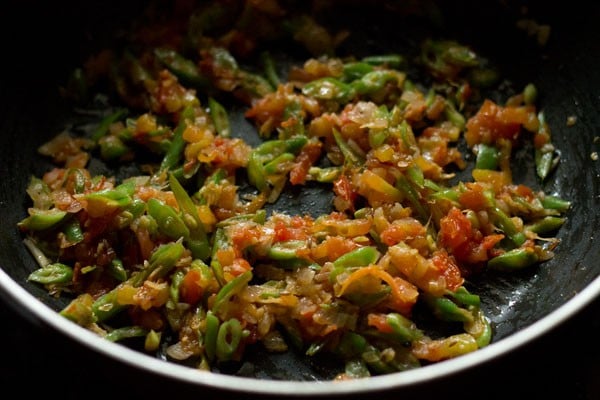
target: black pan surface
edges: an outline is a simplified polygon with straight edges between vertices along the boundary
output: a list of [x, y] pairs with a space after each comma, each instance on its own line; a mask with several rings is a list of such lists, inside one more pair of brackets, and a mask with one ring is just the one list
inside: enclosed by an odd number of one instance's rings
[[[485, 5], [468, 1], [440, 2], [439, 15], [427, 15], [417, 19], [404, 20], [392, 12], [381, 13], [376, 2], [354, 2], [344, 13], [331, 17], [331, 23], [352, 27], [352, 38], [339, 51], [360, 55], [397, 51], [407, 53], [425, 36], [454, 38], [473, 47], [493, 64], [499, 66], [506, 81], [503, 91], [491, 94], [500, 96], [533, 81], [541, 95], [539, 103], [551, 128], [554, 141], [561, 153], [561, 164], [551, 178], [542, 186], [530, 172], [514, 176], [516, 180], [572, 201], [572, 207], [558, 236], [561, 240], [555, 258], [538, 267], [514, 275], [490, 274], [471, 282], [483, 299], [482, 307], [494, 324], [496, 343], [555, 315], [557, 309], [564, 309], [559, 322], [578, 311], [600, 293], [600, 236], [595, 232], [600, 220], [600, 162], [593, 154], [600, 153], [600, 76], [598, 69], [600, 58], [599, 29], [596, 21], [600, 14], [600, 6], [583, 2], [568, 9], [539, 2], [529, 2], [525, 8], [508, 2], [490, 2]], [[53, 310], [64, 307], [64, 300], [49, 297], [43, 288], [26, 282], [26, 277], [37, 266], [21, 241], [15, 224], [24, 217], [28, 204], [25, 189], [31, 175], [41, 175], [50, 165], [35, 153], [39, 145], [64, 129], [84, 123], [58, 95], [58, 87], [81, 58], [110, 35], [108, 27], [123, 25], [141, 3], [91, 2], [83, 4], [67, 1], [58, 5], [33, 2], [32, 8], [16, 3], [7, 16], [13, 22], [26, 21], [32, 37], [22, 36], [7, 23], [4, 27], [11, 35], [3, 34], [5, 71], [0, 79], [0, 158], [3, 164], [0, 185], [1, 220], [0, 225], [0, 266], [9, 278]], [[238, 374], [270, 380], [310, 381], [330, 378], [333, 374], [326, 361], [317, 365], [293, 354], [270, 356], [258, 352], [249, 356], [250, 366]], [[302, 213], [327, 209], [329, 200], [317, 187], [304, 194], [288, 193], [274, 206], [284, 211]], [[38, 309], [28, 309], [29, 299], [17, 298], [11, 285], [1, 285], [4, 300], [25, 317], [39, 322]], [[534, 36], [515, 26], [524, 18], [551, 26], [550, 41], [542, 47]], [[240, 116], [233, 119], [241, 135], [254, 135], [251, 126]], [[531, 163], [530, 153], [522, 152], [520, 162]], [[553, 328], [546, 323], [535, 335]], [[577, 118], [573, 126], [566, 125], [569, 117]], [[103, 172], [106, 166], [97, 164], [98, 171]], [[583, 301], [577, 298], [584, 291]], [[384, 386], [394, 386], [386, 381]]]

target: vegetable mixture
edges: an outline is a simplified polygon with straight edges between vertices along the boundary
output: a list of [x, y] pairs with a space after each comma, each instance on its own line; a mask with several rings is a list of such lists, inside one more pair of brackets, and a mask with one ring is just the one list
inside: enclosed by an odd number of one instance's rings
[[[530, 143], [539, 182], [549, 179], [559, 160], [543, 112], [536, 107], [536, 87], [530, 84], [499, 102], [481, 95], [499, 81], [494, 69], [468, 46], [446, 39], [425, 39], [416, 58], [398, 54], [374, 54], [362, 57], [336, 55], [338, 45], [352, 38], [350, 31], [331, 31], [317, 17], [293, 2], [267, 0], [200, 3], [178, 2], [168, 12], [155, 3], [127, 35], [123, 46], [100, 51], [74, 72], [62, 94], [79, 106], [99, 101], [94, 93], [107, 93], [112, 104], [84, 135], [65, 131], [38, 149], [57, 164], [40, 177], [32, 177], [27, 192], [33, 203], [18, 226], [39, 266], [28, 278], [46, 287], [50, 294], [70, 299], [59, 314], [111, 341], [142, 341], [145, 351], [204, 370], [218, 371], [222, 365], [243, 361], [246, 348], [261, 345], [268, 352], [299, 351], [309, 357], [322, 353], [339, 359], [339, 379], [351, 379], [412, 369], [475, 351], [491, 343], [494, 328], [480, 307], [480, 295], [469, 291], [469, 279], [487, 271], [503, 274], [535, 266], [551, 258], [570, 202], [514, 181], [511, 166], [514, 152]], [[326, 188], [333, 198], [330, 211], [317, 215], [300, 215], [269, 209], [285, 193], [310, 186]], [[268, 45], [281, 42], [291, 43], [306, 54], [304, 63], [278, 64]], [[136, 164], [136, 174], [120, 177], [94, 173], [89, 161], [96, 158], [111, 166]], [[235, 130], [231, 113], [239, 111], [257, 129], [254, 143]], [[437, 333], [425, 328], [427, 319], [446, 327]], [[419, 82], [407, 72], [413, 66], [426, 78]]]

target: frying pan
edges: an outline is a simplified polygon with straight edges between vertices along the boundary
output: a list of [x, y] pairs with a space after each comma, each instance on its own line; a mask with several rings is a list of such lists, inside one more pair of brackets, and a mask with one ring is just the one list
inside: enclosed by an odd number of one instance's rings
[[[107, 342], [59, 317], [55, 312], [65, 306], [67, 300], [50, 297], [43, 288], [27, 282], [27, 276], [36, 266], [16, 228], [16, 223], [24, 217], [28, 204], [25, 189], [31, 175], [40, 175], [51, 166], [36, 154], [37, 146], [76, 122], [72, 108], [59, 97], [58, 89], [72, 68], [82, 62], [86, 54], [108, 43], [114, 30], [125, 25], [144, 2], [78, 2], [64, 1], [50, 5], [45, 2], [13, 2], [7, 9], [2, 33], [5, 57], [0, 85], [0, 157], [2, 161], [0, 247], [0, 292], [4, 301], [26, 318], [46, 326], [80, 345], [132, 368], [142, 369], [175, 385], [179, 383], [205, 388], [265, 395], [344, 395], [399, 389], [465, 372], [533, 341], [571, 318], [600, 295], [600, 236], [595, 232], [600, 220], [600, 162], [592, 155], [600, 150], [600, 73], [597, 68], [600, 62], [599, 31], [596, 21], [600, 14], [600, 7], [593, 2], [572, 3], [570, 8], [533, 1], [528, 3], [459, 1], [431, 3], [430, 14], [407, 19], [381, 7], [381, 2], [348, 2], [338, 14], [329, 17], [332, 26], [351, 27], [351, 36], [338, 51], [359, 55], [394, 52], [409, 53], [424, 36], [452, 38], [470, 45], [501, 70], [507, 92], [533, 81], [541, 96], [538, 104], [544, 111], [552, 132], [553, 141], [561, 153], [561, 163], [551, 178], [542, 185], [524, 168], [518, 169], [514, 179], [572, 201], [572, 207], [558, 235], [560, 242], [554, 258], [537, 267], [515, 274], [488, 274], [473, 282], [476, 293], [481, 294], [482, 308], [494, 324], [494, 340], [491, 345], [474, 353], [417, 370], [347, 382], [330, 382], [333, 371], [327, 360], [310, 361], [297, 354], [269, 355], [259, 351], [248, 354], [248, 368], [230, 373], [201, 374], [190, 368], [172, 365], [117, 344]], [[294, 213], [317, 212], [329, 206], [329, 199], [317, 189], [306, 192], [286, 194], [275, 208]], [[551, 26], [548, 43], [540, 43], [534, 33], [517, 27], [517, 21], [524, 19]], [[235, 131], [251, 133], [251, 127], [244, 119], [234, 117]], [[523, 166], [532, 163], [530, 154], [520, 152], [519, 161]], [[575, 125], [567, 124], [568, 117], [576, 117]], [[107, 167], [99, 164], [96, 171], [104, 172]], [[20, 35], [25, 25], [30, 34]]]

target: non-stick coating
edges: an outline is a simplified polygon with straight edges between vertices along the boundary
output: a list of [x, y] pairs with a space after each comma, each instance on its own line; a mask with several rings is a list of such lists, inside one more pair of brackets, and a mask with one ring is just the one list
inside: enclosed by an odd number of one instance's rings
[[[504, 91], [519, 90], [530, 81], [538, 87], [540, 105], [551, 128], [553, 140], [561, 154], [561, 162], [554, 175], [542, 186], [531, 172], [516, 173], [513, 179], [572, 201], [572, 207], [558, 236], [561, 240], [553, 260], [519, 274], [487, 274], [471, 282], [474, 291], [482, 296], [484, 312], [493, 320], [496, 342], [537, 322], [568, 302], [600, 275], [600, 234], [595, 233], [600, 221], [600, 162], [592, 155], [600, 151], [600, 50], [596, 17], [600, 16], [599, 8], [594, 2], [586, 2], [567, 10], [531, 1], [527, 14], [522, 7], [509, 7], [510, 2], [444, 2], [442, 22], [424, 24], [427, 18], [406, 21], [391, 12], [377, 10], [378, 2], [353, 2], [351, 9], [331, 17], [332, 23], [352, 28], [351, 38], [339, 51], [361, 55], [398, 51], [410, 52], [424, 36], [456, 39], [472, 46], [493, 64], [500, 66], [503, 77], [507, 79]], [[0, 225], [0, 266], [15, 282], [56, 311], [65, 305], [64, 300], [51, 298], [42, 287], [27, 282], [26, 277], [37, 266], [23, 244], [15, 224], [25, 216], [29, 201], [24, 191], [31, 175], [40, 175], [51, 166], [35, 153], [39, 145], [72, 124], [72, 110], [59, 96], [58, 87], [65, 82], [67, 73], [105, 38], [108, 26], [123, 25], [141, 3], [135, 1], [116, 9], [117, 2], [66, 2], [61, 5], [39, 2], [35, 13], [19, 4], [7, 15], [25, 20], [32, 35], [23, 35], [22, 31], [10, 30], [11, 35], [3, 34], [5, 41], [3, 63], [8, 69], [0, 79], [0, 158], [2, 164], [0, 187], [0, 206], [2, 210]], [[332, 371], [327, 364], [315, 364], [293, 354], [270, 356], [249, 353], [254, 368], [245, 369], [245, 375], [286, 380], [310, 380], [331, 377]], [[330, 198], [316, 187], [305, 193], [287, 193], [275, 207], [288, 212], [307, 213], [328, 209]], [[551, 26], [550, 41], [543, 47], [537, 42], [536, 37], [517, 27], [517, 20], [527, 18]], [[238, 114], [234, 119], [235, 131], [255, 136], [249, 123]], [[523, 150], [520, 162], [531, 165], [531, 154]], [[571, 127], [566, 122], [571, 116], [577, 120]], [[19, 310], [25, 314], [33, 312], [27, 308]], [[4, 293], [11, 300], [13, 295]]]

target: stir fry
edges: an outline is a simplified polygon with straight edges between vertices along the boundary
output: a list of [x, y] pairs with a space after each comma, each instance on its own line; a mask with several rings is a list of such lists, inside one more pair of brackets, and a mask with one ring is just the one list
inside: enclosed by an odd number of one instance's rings
[[[330, 31], [309, 13], [289, 12], [277, 1], [214, 2], [189, 10], [191, 2], [178, 3], [169, 14], [152, 8], [129, 34], [124, 47], [100, 51], [74, 72], [63, 94], [80, 105], [94, 100], [93, 93], [105, 90], [112, 103], [84, 134], [65, 131], [38, 148], [57, 165], [39, 177], [32, 176], [27, 192], [33, 204], [18, 225], [39, 266], [28, 278], [46, 287], [50, 294], [71, 299], [59, 314], [111, 341], [140, 341], [148, 354], [164, 351], [169, 360], [216, 372], [223, 363], [241, 362], [248, 346], [262, 346], [269, 352], [297, 351], [309, 357], [326, 353], [340, 360], [338, 379], [352, 379], [416, 368], [476, 351], [493, 341], [493, 326], [482, 310], [480, 296], [469, 288], [469, 278], [491, 271], [501, 274], [534, 267], [552, 258], [570, 202], [518, 182], [511, 170], [514, 152], [530, 144], [539, 182], [549, 179], [560, 160], [542, 111], [536, 105], [536, 88], [532, 83], [500, 102], [482, 97], [483, 89], [498, 83], [493, 69], [469, 47], [449, 39], [425, 39], [416, 58], [394, 53], [357, 57], [336, 55], [336, 48], [351, 35], [348, 31]], [[311, 186], [331, 193], [331, 209], [316, 216], [272, 209], [284, 193]], [[301, 63], [280, 64], [263, 44], [286, 39], [308, 55]], [[135, 165], [135, 173], [122, 176], [95, 173], [89, 162], [95, 158], [117, 169], [119, 165]], [[256, 130], [252, 141], [232, 123], [232, 112], [239, 112]], [[429, 318], [446, 326], [437, 334], [419, 324]], [[408, 71], [415, 66], [426, 79], [418, 82]]]

